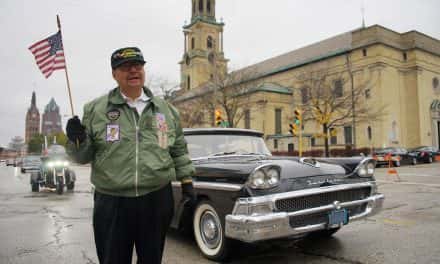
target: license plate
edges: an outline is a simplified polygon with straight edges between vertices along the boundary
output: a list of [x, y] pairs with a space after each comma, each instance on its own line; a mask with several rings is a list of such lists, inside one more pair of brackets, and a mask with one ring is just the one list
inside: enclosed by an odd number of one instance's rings
[[334, 210], [329, 213], [329, 226], [330, 228], [338, 226], [347, 224], [349, 219], [347, 210], [345, 209], [342, 209], [338, 210]]

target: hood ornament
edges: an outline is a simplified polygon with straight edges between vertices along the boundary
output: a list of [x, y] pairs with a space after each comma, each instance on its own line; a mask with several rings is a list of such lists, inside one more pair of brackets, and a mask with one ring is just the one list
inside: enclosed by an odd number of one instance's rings
[[316, 168], [320, 168], [320, 163], [316, 160], [314, 158], [310, 158], [302, 157], [304, 158], [300, 158], [300, 163], [311, 166]]

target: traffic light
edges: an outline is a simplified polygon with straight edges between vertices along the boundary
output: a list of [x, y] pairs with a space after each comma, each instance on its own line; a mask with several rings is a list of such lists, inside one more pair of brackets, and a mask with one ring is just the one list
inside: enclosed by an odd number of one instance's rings
[[295, 123], [290, 123], [289, 126], [290, 127], [289, 132], [294, 136], [298, 135], [299, 130], [298, 132], [298, 130], [299, 126]]
[[294, 122], [297, 126], [301, 126], [302, 120], [302, 115], [300, 110], [296, 108], [294, 111]]
[[222, 116], [221, 115], [221, 111], [217, 109], [215, 111], [215, 123], [218, 127], [219, 126], [222, 124], [223, 120]]

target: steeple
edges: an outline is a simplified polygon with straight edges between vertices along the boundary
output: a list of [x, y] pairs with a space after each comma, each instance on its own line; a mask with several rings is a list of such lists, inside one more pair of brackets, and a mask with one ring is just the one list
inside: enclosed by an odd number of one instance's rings
[[223, 32], [224, 22], [216, 22], [215, 11], [215, 0], [191, 0], [192, 4], [192, 11], [191, 24], [183, 26], [184, 40], [184, 53], [182, 59], [179, 63], [181, 66], [181, 89], [188, 90], [199, 87], [217, 77], [226, 75], [227, 69], [227, 59], [224, 58], [223, 47]]
[[215, 0], [192, 0], [192, 12], [191, 23], [195, 22], [195, 20], [200, 19], [207, 21], [214, 22], [216, 22], [215, 15]]
[[32, 95], [31, 104], [31, 108], [34, 107], [36, 107], [36, 98], [35, 91], [33, 91]]

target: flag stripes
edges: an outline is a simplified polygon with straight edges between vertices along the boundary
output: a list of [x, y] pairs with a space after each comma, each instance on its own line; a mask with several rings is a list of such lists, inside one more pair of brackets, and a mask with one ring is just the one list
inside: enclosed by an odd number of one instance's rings
[[37, 42], [29, 47], [30, 52], [31, 51], [35, 58], [37, 65], [45, 77], [48, 78], [55, 70], [66, 69], [63, 46], [60, 30], [57, 33], [47, 38]]

